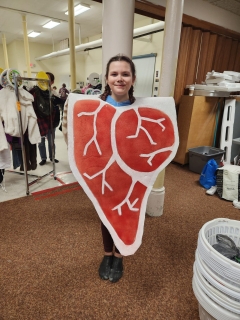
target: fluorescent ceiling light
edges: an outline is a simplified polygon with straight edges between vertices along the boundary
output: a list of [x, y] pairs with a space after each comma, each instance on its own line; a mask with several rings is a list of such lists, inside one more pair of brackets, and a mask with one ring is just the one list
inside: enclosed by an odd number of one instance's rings
[[42, 33], [40, 32], [36, 32], [32, 31], [32, 32], [28, 34], [28, 37], [33, 37], [33, 38], [38, 36]]
[[60, 21], [54, 20], [50, 20], [49, 22], [43, 25], [43, 28], [46, 28], [51, 29], [55, 27], [60, 24]]
[[[90, 9], [91, 7], [89, 5], [83, 4], [78, 4], [78, 5], [74, 7], [74, 16], [76, 16]], [[68, 11], [66, 11], [65, 14], [68, 15]]]

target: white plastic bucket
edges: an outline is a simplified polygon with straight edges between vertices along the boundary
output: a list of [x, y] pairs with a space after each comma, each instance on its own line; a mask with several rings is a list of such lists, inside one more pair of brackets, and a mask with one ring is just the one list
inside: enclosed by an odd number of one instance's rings
[[192, 284], [193, 290], [196, 297], [199, 303], [213, 318], [213, 319], [220, 320], [238, 320], [240, 319], [239, 315], [229, 311], [226, 309], [222, 307], [207, 296], [199, 286], [196, 282], [195, 277], [193, 277]]
[[240, 245], [240, 221], [227, 219], [223, 218], [219, 218], [208, 222], [203, 226], [199, 232], [198, 241], [198, 245], [197, 250], [201, 258], [210, 269], [217, 274], [227, 282], [236, 287], [240, 289], [240, 264], [225, 257], [214, 249], [212, 246], [213, 244], [217, 243], [216, 236], [218, 234], [224, 234], [230, 237], [235, 243], [238, 248]]
[[212, 271], [204, 262], [200, 257], [196, 249], [195, 260], [196, 266], [199, 271], [203, 276], [203, 277], [209, 281], [209, 283], [225, 294], [229, 296], [233, 297], [233, 299], [237, 299], [240, 304], [240, 289], [236, 287], [233, 286], [219, 277], [214, 273]]
[[199, 304], [199, 316], [200, 320], [215, 320], [217, 319], [212, 316], [202, 307], [200, 303]]
[[165, 188], [163, 187], [159, 189], [152, 189], [148, 199], [146, 210], [146, 213], [150, 216], [160, 216], [163, 214], [163, 210], [165, 194]]
[[199, 272], [196, 267], [196, 261], [194, 264], [194, 278], [196, 282], [203, 292], [216, 303], [222, 307], [228, 310], [233, 313], [238, 315], [238, 316], [240, 320], [240, 303], [232, 299], [223, 293], [207, 282], [205, 278]]

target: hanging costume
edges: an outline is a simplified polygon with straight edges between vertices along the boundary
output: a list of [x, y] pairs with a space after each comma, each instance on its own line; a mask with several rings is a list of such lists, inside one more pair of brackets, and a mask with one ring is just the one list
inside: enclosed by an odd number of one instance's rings
[[[20, 137], [20, 129], [18, 119], [18, 111], [16, 105], [17, 100], [15, 92], [13, 88], [9, 86], [7, 86], [0, 91], [0, 152], [4, 150], [9, 148], [6, 135], [7, 134], [12, 137]], [[28, 92], [24, 88], [18, 88], [19, 96], [19, 100], [21, 108], [21, 113], [22, 127], [23, 131], [25, 145], [30, 144], [31, 146], [31, 152], [29, 148], [28, 151], [32, 154], [26, 153], [27, 158], [32, 158], [32, 165], [28, 166], [28, 170], [36, 170], [36, 150], [36, 145], [41, 139], [39, 128], [37, 121], [37, 117], [32, 105], [33, 100], [33, 96]]]
[[[16, 106], [16, 101], [17, 101], [14, 89], [9, 87], [5, 87], [0, 92], [0, 114], [4, 122], [4, 129], [5, 133], [7, 133], [12, 136], [20, 137], [20, 131]], [[40, 139], [40, 135], [39, 128], [37, 122], [37, 118], [32, 106], [33, 96], [28, 92], [22, 88], [19, 88], [19, 100], [21, 107], [21, 117], [22, 121], [23, 135], [28, 127], [29, 141], [33, 144], [38, 143]]]
[[[55, 149], [55, 142], [54, 144], [55, 136], [55, 128], [59, 125], [60, 119], [60, 111], [58, 105], [60, 98], [59, 98], [51, 94], [51, 102], [52, 110], [50, 107], [49, 90], [42, 90], [38, 86], [34, 86], [30, 92], [33, 94], [34, 98], [33, 106], [37, 116], [37, 120], [41, 136], [41, 140], [38, 146], [40, 154], [42, 161], [47, 159], [45, 143], [45, 136], [48, 140], [48, 144], [49, 158], [52, 159], [53, 157], [53, 148]], [[52, 137], [53, 139], [53, 147], [52, 145]], [[51, 125], [51, 120], [52, 122], [52, 128]], [[53, 128], [53, 133], [51, 132]], [[44, 113], [43, 111], [44, 108]]]

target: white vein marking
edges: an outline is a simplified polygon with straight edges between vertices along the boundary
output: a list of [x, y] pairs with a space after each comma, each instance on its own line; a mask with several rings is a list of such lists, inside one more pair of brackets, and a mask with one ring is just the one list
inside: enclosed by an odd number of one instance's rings
[[86, 172], [82, 174], [86, 177], [90, 180], [91, 180], [100, 175], [102, 175], [102, 185], [101, 190], [102, 188], [102, 193], [103, 195], [105, 190], [105, 186], [111, 191], [113, 191], [113, 189], [107, 182], [105, 178], [106, 176], [106, 172], [111, 165], [114, 161], [113, 155], [109, 160], [107, 164], [103, 170], [101, 170], [93, 175], [89, 176]]
[[148, 154], [140, 154], [140, 157], [149, 157], [148, 161], [147, 161], [150, 166], [152, 166], [152, 160], [156, 154], [157, 154], [167, 151], [171, 151], [172, 149], [172, 147], [168, 147], [160, 149]]
[[87, 116], [94, 116], [93, 123], [93, 132], [94, 130], [93, 136], [85, 146], [83, 153], [84, 157], [86, 155], [88, 148], [91, 144], [93, 141], [95, 145], [99, 154], [102, 155], [102, 153], [100, 147], [96, 138], [97, 134], [97, 131], [96, 124], [98, 111], [99, 112], [102, 108], [101, 104], [95, 111], [91, 112], [82, 112], [78, 114], [78, 117], [80, 117], [84, 115]]
[[165, 126], [161, 123], [166, 119], [164, 118], [157, 119], [157, 120], [145, 117], [141, 117], [138, 111], [139, 110], [134, 110], [137, 115], [138, 119], [138, 122], [136, 131], [135, 135], [128, 136], [126, 137], [130, 139], [135, 138], [137, 138], [141, 129], [142, 130], [146, 133], [146, 135], [152, 145], [156, 145], [157, 143], [153, 141], [153, 140], [150, 134], [147, 130], [147, 129], [142, 126], [142, 121], [144, 120], [150, 122], [156, 123], [160, 126], [162, 127], [162, 131], [166, 130], [165, 129]]
[[112, 209], [113, 211], [116, 210], [117, 210], [119, 215], [122, 215], [122, 206], [126, 203], [131, 211], [139, 211], [139, 208], [134, 208], [135, 205], [139, 199], [140, 198], [137, 198], [131, 203], [129, 199], [135, 184], [135, 183], [133, 180], [132, 183], [126, 196], [124, 200], [119, 204]]

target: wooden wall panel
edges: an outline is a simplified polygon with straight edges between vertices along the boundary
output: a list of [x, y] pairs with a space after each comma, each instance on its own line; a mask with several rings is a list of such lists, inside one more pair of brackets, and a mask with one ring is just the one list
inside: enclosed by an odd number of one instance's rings
[[188, 71], [186, 73], [186, 80], [185, 78], [186, 84], [194, 84], [196, 81], [197, 70], [199, 57], [201, 41], [202, 32], [199, 30], [193, 30], [191, 35], [190, 44], [188, 55]]
[[239, 72], [240, 72], [240, 42], [238, 42], [237, 53], [236, 52], [236, 57], [234, 65], [234, 71]]
[[205, 73], [204, 78], [200, 81], [204, 81], [207, 72], [211, 72], [213, 69], [214, 60], [215, 50], [217, 42], [218, 36], [215, 34], [210, 34], [209, 42], [208, 47], [208, 52], [205, 63]]
[[196, 83], [200, 83], [203, 81], [204, 81], [206, 74], [206, 62], [208, 58], [208, 49], [210, 38], [210, 33], [208, 32], [203, 32], [202, 35], [201, 44], [199, 61], [198, 65], [198, 69], [196, 79]]
[[183, 93], [186, 81], [187, 72], [188, 68], [189, 52], [191, 48], [191, 42], [190, 44], [191, 37], [193, 30], [191, 27], [183, 27], [182, 29], [180, 41], [178, 60], [176, 75], [175, 89], [174, 96], [176, 105], [178, 106], [180, 102], [180, 99]]
[[230, 57], [231, 51], [233, 40], [230, 38], [228, 38], [224, 37], [223, 45], [222, 58], [221, 65], [222, 69], [222, 73], [224, 71], [230, 70], [228, 68]]
[[222, 68], [222, 56], [224, 48], [224, 38], [222, 36], [218, 36], [215, 52], [215, 54], [212, 68], [213, 68], [214, 71], [219, 72], [223, 72], [224, 70]]
[[236, 40], [232, 41], [231, 49], [230, 51], [229, 62], [227, 68], [227, 70], [234, 70], [234, 66], [236, 58], [237, 53], [238, 41], [237, 42]]

